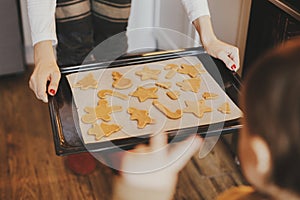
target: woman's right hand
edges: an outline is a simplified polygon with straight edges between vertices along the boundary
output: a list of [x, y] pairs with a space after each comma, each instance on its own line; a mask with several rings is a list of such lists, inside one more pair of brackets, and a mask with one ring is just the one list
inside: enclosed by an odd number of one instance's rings
[[[55, 95], [58, 87], [61, 76], [59, 68], [56, 62], [55, 56], [53, 50], [52, 41], [42, 41], [34, 45], [34, 56], [35, 68], [30, 78], [29, 85], [31, 89], [35, 93], [36, 97], [46, 103], [48, 102], [48, 98], [47, 93], [53, 96]], [[50, 82], [47, 89], [47, 84], [48, 80]]]

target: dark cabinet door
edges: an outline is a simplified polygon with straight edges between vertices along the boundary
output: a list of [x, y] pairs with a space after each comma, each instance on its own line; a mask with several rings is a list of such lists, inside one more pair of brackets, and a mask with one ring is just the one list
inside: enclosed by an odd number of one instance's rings
[[243, 76], [247, 74], [252, 64], [264, 53], [268, 50], [278, 45], [284, 41], [288, 40], [300, 35], [300, 21], [299, 21], [288, 13], [272, 3], [271, 1], [265, 0], [253, 0], [252, 2], [248, 33], [246, 46], [244, 63], [243, 72]]

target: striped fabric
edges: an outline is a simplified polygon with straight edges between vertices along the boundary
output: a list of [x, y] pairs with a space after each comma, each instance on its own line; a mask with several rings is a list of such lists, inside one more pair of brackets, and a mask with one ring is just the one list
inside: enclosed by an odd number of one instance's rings
[[127, 22], [129, 17], [130, 13], [131, 2], [127, 0], [121, 1], [123, 0], [106, 1], [108, 0], [91, 0], [93, 1], [87, 0], [61, 0], [57, 2], [56, 15], [56, 20], [61, 21], [59, 22], [64, 22], [81, 19], [88, 15], [92, 13], [96, 16], [105, 20], [113, 22]]
[[88, 16], [89, 15], [91, 15], [91, 8], [90, 1], [88, 0], [72, 0], [68, 2], [59, 2], [57, 3], [56, 12], [56, 21], [61, 22], [65, 22], [74, 20], [78, 20]]
[[123, 1], [122, 3], [113, 2], [102, 0], [95, 0], [93, 1], [92, 2], [92, 6], [93, 14], [98, 17], [108, 21], [115, 22], [127, 22], [130, 14], [130, 10], [131, 4]]
[[[130, 14], [131, 0], [57, 0], [56, 15], [55, 13], [56, 21], [56, 28], [58, 41], [57, 52], [58, 64], [61, 66], [80, 65], [89, 52], [97, 45], [108, 38], [119, 33], [126, 31], [128, 20]], [[122, 37], [125, 41], [119, 41], [115, 48], [127, 50], [127, 37]]]

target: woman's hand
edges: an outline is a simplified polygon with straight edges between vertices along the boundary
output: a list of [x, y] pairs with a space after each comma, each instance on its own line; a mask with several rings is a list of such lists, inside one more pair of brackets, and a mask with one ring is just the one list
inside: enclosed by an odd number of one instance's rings
[[[53, 50], [52, 43], [51, 41], [44, 41], [37, 43], [34, 47], [34, 56], [35, 68], [30, 78], [29, 85], [30, 87], [33, 91], [38, 99], [42, 100], [43, 102], [47, 103], [48, 101], [47, 93], [53, 96], [55, 95], [58, 87], [61, 76], [54, 54]], [[47, 84], [48, 80], [49, 82], [48, 88], [47, 89]]]
[[[140, 199], [142, 194], [144, 200], [153, 199], [170, 199], [173, 195], [176, 186], [178, 173], [181, 170], [200, 147], [202, 143], [202, 139], [195, 135], [191, 136], [187, 139], [181, 142], [170, 144], [167, 143], [167, 136], [164, 132], [151, 138], [149, 145], [139, 145], [133, 150], [124, 153], [121, 163], [121, 175], [117, 180], [115, 184], [115, 199], [132, 199], [130, 200]], [[127, 194], [123, 194], [125, 190]]]
[[215, 39], [205, 44], [204, 47], [208, 54], [223, 61], [227, 67], [228, 68], [233, 71], [237, 71], [238, 70], [240, 66], [239, 61], [239, 51], [237, 47], [230, 45], [221, 41], [217, 39]]
[[219, 40], [215, 35], [212, 26], [210, 18], [210, 16], [206, 15], [202, 16], [192, 22], [198, 32], [203, 46], [207, 53], [214, 57], [219, 59], [223, 61], [227, 67], [228, 68], [233, 71], [237, 71], [238, 70], [240, 66], [239, 55], [239, 51], [237, 47], [230, 45]]

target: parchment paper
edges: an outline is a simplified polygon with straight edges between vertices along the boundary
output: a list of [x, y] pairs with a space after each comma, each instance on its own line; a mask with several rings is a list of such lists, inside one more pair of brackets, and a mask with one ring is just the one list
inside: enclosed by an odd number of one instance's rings
[[[159, 101], [173, 111], [177, 109], [184, 109], [186, 106], [184, 100], [195, 101], [202, 99], [203, 92], [211, 92], [220, 95], [216, 100], [206, 100], [206, 104], [214, 109], [212, 112], [204, 114], [203, 118], [200, 119], [191, 113], [184, 113], [181, 119], [175, 120], [169, 119], [152, 105], [152, 99], [149, 99], [144, 102], [140, 103], [136, 97], [129, 96], [129, 100], [123, 100], [116, 97], [107, 96], [109, 105], [119, 105], [123, 107], [123, 111], [111, 113], [112, 119], [108, 124], [115, 123], [122, 126], [122, 130], [108, 137], [104, 137], [100, 141], [96, 141], [94, 136], [87, 135], [88, 130], [93, 125], [83, 123], [80, 119], [79, 124], [83, 140], [85, 144], [130, 137], [135, 136], [141, 136], [145, 134], [153, 134], [168, 130], [171, 130], [204, 125], [240, 118], [243, 115], [241, 111], [227, 95], [205, 69], [205, 73], [200, 74], [201, 80], [201, 85], [200, 90], [197, 94], [192, 92], [183, 92], [175, 83], [191, 78], [187, 75], [178, 73], [171, 79], [165, 79], [165, 75], [169, 72], [163, 68], [168, 64], [186, 64], [195, 65], [201, 63], [199, 59], [194, 57], [185, 57], [158, 62], [114, 68], [101, 69], [93, 71], [74, 73], [66, 76], [70, 85], [77, 110], [78, 116], [79, 119], [86, 114], [84, 108], [88, 106], [95, 107], [99, 99], [97, 96], [98, 91], [104, 89], [111, 89], [127, 95], [135, 91], [138, 86], [149, 87], [155, 87], [155, 82], [172, 82], [172, 87], [168, 90], [176, 91], [180, 91], [180, 96], [178, 100], [172, 100], [166, 95], [167, 89], [158, 88]], [[128, 107], [134, 107], [139, 109], [148, 110], [151, 118], [155, 119], [155, 124], [148, 125], [143, 129], [137, 128], [137, 122], [130, 120], [130, 116], [127, 112]], [[112, 74], [113, 70], [122, 73], [125, 78], [131, 79], [133, 83], [133, 87], [123, 90], [119, 90], [112, 87]], [[98, 89], [92, 89], [84, 90], [72, 87], [77, 82], [87, 75], [88, 73], [92, 73], [98, 82]], [[145, 65], [152, 69], [160, 69], [159, 81], [153, 80], [141, 81], [140, 77], [134, 74], [137, 71], [142, 70]], [[231, 114], [223, 114], [216, 109], [225, 102], [230, 103]], [[97, 124], [103, 121], [98, 119]]]

